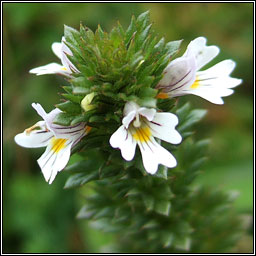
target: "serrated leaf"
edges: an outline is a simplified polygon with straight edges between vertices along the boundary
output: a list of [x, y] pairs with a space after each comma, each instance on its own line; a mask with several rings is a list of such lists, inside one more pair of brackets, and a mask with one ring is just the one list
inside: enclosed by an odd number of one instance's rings
[[155, 201], [154, 202], [154, 198], [150, 195], [143, 194], [142, 197], [144, 204], [147, 210], [148, 211], [149, 211], [153, 210]]
[[68, 100], [72, 101], [74, 103], [80, 104], [80, 103], [83, 98], [83, 96], [74, 95], [70, 94], [62, 94], [63, 97]]
[[140, 190], [137, 189], [137, 188], [133, 188], [129, 190], [126, 194], [126, 196], [135, 196], [140, 194], [141, 193]]
[[143, 225], [142, 228], [143, 229], [150, 229], [155, 228], [159, 226], [159, 223], [155, 220], [150, 220], [150, 221]]
[[86, 77], [80, 76], [79, 77], [73, 78], [71, 81], [72, 85], [75, 87], [80, 87], [89, 88], [93, 86], [91, 85], [93, 85], [91, 81], [89, 81]]
[[109, 221], [109, 218], [102, 218], [98, 220], [93, 220], [90, 222], [90, 226], [93, 228], [105, 231], [106, 232], [117, 232], [121, 230], [123, 230], [123, 226], [117, 225], [112, 225], [114, 224]]
[[98, 173], [96, 170], [95, 172], [87, 174], [85, 173], [78, 173], [69, 177], [65, 184], [64, 189], [68, 189], [78, 187], [83, 185], [89, 182], [90, 181], [94, 180], [98, 178]]
[[64, 25], [64, 36], [67, 42], [70, 42], [76, 45], [77, 46], [79, 45], [78, 42], [80, 39], [80, 35], [79, 31], [78, 31], [75, 29], [66, 25]]
[[81, 94], [85, 95], [90, 93], [90, 89], [83, 87], [74, 87], [73, 90], [73, 94]]
[[135, 39], [136, 44], [135, 45], [135, 51], [136, 51], [141, 48], [144, 42], [148, 35], [151, 28], [152, 24], [148, 25], [141, 33], [137, 33]]
[[89, 207], [89, 206], [86, 205], [82, 207], [78, 213], [76, 217], [76, 218], [81, 219], [90, 219], [97, 211], [98, 210], [94, 210]]
[[65, 86], [61, 87], [68, 93], [71, 94], [72, 92], [72, 87], [70, 86]]
[[153, 176], [160, 178], [167, 180], [168, 176], [168, 168], [165, 166], [161, 165], [158, 169], [157, 173]]
[[149, 21], [149, 11], [147, 11], [141, 14], [137, 17], [136, 23], [139, 29], [143, 29], [148, 25]]
[[126, 29], [125, 42], [126, 47], [128, 43], [129, 44], [130, 41], [134, 32], [135, 32], [136, 28], [135, 21], [136, 23], [135, 18], [136, 17], [132, 16], [130, 25], [129, 26], [127, 30]]
[[113, 207], [108, 206], [106, 207], [105, 207], [99, 210], [98, 211], [93, 217], [93, 219], [98, 219], [106, 217], [110, 217], [114, 216], [114, 211]]
[[189, 251], [191, 246], [191, 238], [189, 237], [181, 237], [183, 238], [175, 239], [175, 248], [180, 250]]
[[185, 104], [176, 111], [177, 116], [178, 116], [180, 124], [182, 122], [183, 122], [189, 113], [190, 109], [190, 104], [189, 102]]
[[173, 233], [165, 232], [164, 231], [162, 237], [161, 235], [161, 240], [163, 244], [164, 249], [165, 248], [169, 248], [172, 244], [174, 239], [174, 237]]
[[165, 41], [164, 38], [161, 38], [158, 43], [154, 46], [154, 50], [153, 53], [160, 52], [163, 50]]
[[104, 32], [101, 28], [99, 24], [98, 27], [95, 33], [95, 36], [98, 37], [99, 40], [104, 38]]
[[67, 113], [73, 114], [77, 114], [81, 113], [81, 109], [80, 104], [74, 103], [70, 101], [65, 101], [67, 102], [61, 103], [56, 105], [56, 107], [63, 111]]
[[179, 49], [181, 44], [183, 40], [178, 40], [176, 41], [172, 41], [167, 43], [165, 47], [167, 51], [168, 55], [169, 53], [171, 57], [172, 56], [176, 54]]
[[207, 111], [208, 110], [195, 109], [194, 111], [193, 109], [187, 117], [187, 120], [180, 126], [178, 128], [179, 131], [182, 132], [193, 126], [194, 124], [198, 122], [206, 115]]
[[53, 123], [61, 125], [66, 126], [70, 125], [71, 122], [74, 118], [73, 114], [67, 113], [61, 112], [63, 113], [56, 114], [58, 115], [54, 118]]
[[157, 94], [157, 90], [156, 90], [152, 88], [141, 88], [138, 96], [142, 99], [145, 98], [154, 98]]
[[166, 216], [169, 216], [171, 207], [171, 203], [172, 202], [163, 200], [159, 200], [155, 202], [154, 210], [158, 213]]
[[118, 28], [114, 27], [111, 31], [109, 37], [110, 35], [110, 38], [112, 41], [114, 47], [117, 48], [118, 48], [120, 44], [122, 41], [122, 39]]

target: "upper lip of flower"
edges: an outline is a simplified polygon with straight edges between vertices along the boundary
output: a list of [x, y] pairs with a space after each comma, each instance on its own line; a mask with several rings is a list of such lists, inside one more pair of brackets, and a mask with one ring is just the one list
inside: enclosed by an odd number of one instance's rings
[[171, 168], [176, 166], [176, 159], [167, 150], [162, 147], [155, 141], [154, 137], [161, 139], [170, 143], [176, 144], [180, 143], [182, 139], [179, 133], [175, 129], [175, 127], [178, 123], [178, 119], [174, 114], [168, 113], [157, 113], [155, 109], [150, 109], [138, 106], [135, 102], [129, 102], [125, 104], [124, 113], [125, 115], [122, 121], [123, 125], [111, 136], [110, 141], [111, 146], [115, 148], [120, 148], [123, 158], [129, 161], [133, 159], [135, 153], [136, 143], [139, 146], [142, 156], [144, 166], [147, 172], [153, 174], [157, 171], [159, 163]]
[[70, 77], [73, 73], [79, 73], [79, 71], [69, 59], [66, 55], [73, 56], [72, 52], [66, 44], [65, 36], [64, 38], [63, 36], [61, 42], [54, 42], [51, 47], [53, 52], [61, 61], [62, 65], [61, 65], [57, 63], [52, 63], [32, 69], [28, 72], [39, 75], [50, 74], [59, 74]]

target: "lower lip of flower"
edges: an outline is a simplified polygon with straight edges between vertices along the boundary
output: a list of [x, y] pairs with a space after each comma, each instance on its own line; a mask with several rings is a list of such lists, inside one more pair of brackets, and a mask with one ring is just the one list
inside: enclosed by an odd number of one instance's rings
[[56, 139], [55, 137], [51, 139], [52, 149], [52, 150], [54, 153], [58, 153], [59, 151], [65, 147], [65, 142], [66, 144], [67, 139]]

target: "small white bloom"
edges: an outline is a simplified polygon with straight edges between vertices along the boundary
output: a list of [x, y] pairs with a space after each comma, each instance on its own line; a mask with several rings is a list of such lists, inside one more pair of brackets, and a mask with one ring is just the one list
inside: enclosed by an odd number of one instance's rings
[[70, 157], [71, 148], [79, 142], [86, 134], [90, 129], [90, 127], [86, 126], [85, 123], [80, 123], [76, 125], [72, 126], [62, 126], [54, 124], [53, 121], [56, 115], [62, 111], [56, 108], [49, 113], [46, 113], [40, 104], [33, 103], [32, 106], [43, 119], [43, 121], [39, 121], [34, 125], [23, 132], [15, 136], [15, 142], [19, 145], [23, 147], [30, 148], [47, 147], [45, 152], [43, 154], [37, 161], [41, 169], [44, 176], [45, 180], [51, 184], [55, 178], [58, 172], [64, 169], [68, 162]]
[[72, 56], [74, 56], [69, 48], [65, 43], [66, 42], [65, 37], [62, 37], [62, 39], [61, 43], [55, 42], [52, 45], [52, 50], [55, 55], [61, 60], [62, 65], [56, 63], [52, 63], [32, 69], [28, 72], [38, 75], [53, 74], [58, 74], [70, 77], [73, 73], [79, 73], [79, 71], [74, 65], [68, 58], [67, 55]]
[[151, 174], [156, 174], [159, 163], [170, 168], [174, 168], [177, 164], [176, 160], [171, 153], [157, 143], [154, 137], [158, 138], [167, 142], [174, 144], [180, 143], [182, 139], [180, 134], [175, 129], [175, 127], [178, 123], [178, 118], [173, 113], [157, 113], [155, 109], [142, 107], [133, 102], [129, 102], [125, 104], [124, 113], [124, 117], [122, 121], [123, 125], [111, 136], [110, 143], [112, 147], [120, 149], [123, 158], [128, 161], [132, 160], [134, 156], [137, 143], [139, 147], [142, 155], [143, 163], [146, 171]]
[[158, 96], [158, 98], [163, 98], [180, 96], [189, 94], [193, 94], [201, 97], [215, 104], [222, 104], [224, 103], [221, 97], [230, 96], [233, 92], [232, 88], [233, 88], [240, 84], [243, 80], [230, 77], [231, 74], [235, 67], [235, 62], [232, 60], [225, 60], [204, 71], [199, 71], [200, 69], [218, 55], [220, 49], [216, 46], [206, 46], [206, 38], [202, 37], [199, 37], [190, 42], [184, 55], [170, 62], [164, 71], [164, 76], [157, 86], [158, 89], [162, 89], [161, 92]]

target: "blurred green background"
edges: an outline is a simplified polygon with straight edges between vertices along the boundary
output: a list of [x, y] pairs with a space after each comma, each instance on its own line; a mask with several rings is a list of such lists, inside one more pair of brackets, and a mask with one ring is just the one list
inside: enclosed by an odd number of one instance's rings
[[[150, 10], [153, 27], [158, 33], [160, 37], [164, 36], [167, 41], [184, 39], [180, 53], [181, 55], [190, 41], [199, 36], [208, 37], [208, 43], [220, 46], [221, 52], [212, 63], [216, 63], [224, 59], [231, 58], [236, 61], [237, 67], [231, 76], [243, 79], [243, 84], [235, 89], [235, 94], [224, 99], [226, 104], [218, 107], [196, 96], [185, 96], [183, 100], [190, 101], [196, 107], [209, 109], [207, 117], [195, 129], [196, 138], [211, 138], [212, 142], [209, 151], [209, 159], [196, 183], [222, 188], [225, 191], [234, 190], [240, 192], [235, 204], [235, 210], [244, 215], [250, 224], [253, 206], [253, 42], [253, 3], [59, 3], [3, 3], [3, 12], [3, 140], [3, 253], [63, 253], [96, 252], [112, 238], [90, 228], [86, 222], [74, 219], [83, 201], [83, 187], [80, 191], [62, 190], [68, 174], [61, 172], [52, 185], [48, 185], [44, 180], [36, 161], [45, 149], [22, 149], [14, 143], [14, 136], [40, 119], [31, 106], [31, 102], [39, 102], [48, 112], [59, 102], [61, 89], [65, 82], [63, 78], [51, 75], [37, 77], [28, 73], [31, 68], [59, 61], [51, 51], [51, 43], [60, 41], [63, 34], [63, 23], [78, 29], [80, 22], [94, 30], [99, 25], [108, 32], [119, 20], [125, 29], [128, 25], [132, 14], [137, 15], [146, 10]], [[248, 225], [248, 232], [237, 245], [237, 252], [249, 252], [252, 247], [252, 226]]]

